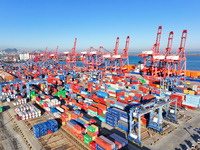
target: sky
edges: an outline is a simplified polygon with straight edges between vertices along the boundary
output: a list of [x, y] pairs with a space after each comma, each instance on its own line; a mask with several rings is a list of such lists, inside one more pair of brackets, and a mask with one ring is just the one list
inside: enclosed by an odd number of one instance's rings
[[91, 47], [97, 48], [101, 46], [110, 51], [114, 50], [116, 38], [120, 37], [119, 51], [123, 50], [125, 46], [126, 37], [130, 36], [129, 52], [139, 52], [151, 48], [155, 42], [158, 26], [162, 26], [162, 30], [161, 43], [160, 47], [161, 51], [165, 49], [167, 45], [168, 36], [170, 31], [174, 31], [173, 50], [177, 50], [180, 45], [181, 35], [183, 30], [188, 30], [188, 33], [186, 47], [186, 51], [200, 51], [200, 8], [199, 10], [200, 0], [0, 0], [0, 49], [10, 48], [14, 48], [26, 50], [45, 50], [46, 46], [48, 47], [48, 51], [55, 51], [58, 44], [59, 48], [59, 52], [63, 52], [72, 48], [74, 43], [74, 39], [77, 38], [77, 51], [82, 51]]

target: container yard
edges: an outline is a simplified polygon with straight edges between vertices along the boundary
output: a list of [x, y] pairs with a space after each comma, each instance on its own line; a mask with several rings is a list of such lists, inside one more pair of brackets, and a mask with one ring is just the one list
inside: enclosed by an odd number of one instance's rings
[[[119, 37], [117, 37], [114, 50], [111, 53], [101, 46], [97, 49], [92, 47], [79, 53], [76, 52], [77, 37], [75, 40], [73, 48], [63, 53], [58, 54], [58, 45], [55, 52], [48, 53], [46, 47], [46, 51], [41, 53], [31, 53], [30, 57], [26, 55], [27, 61], [10, 64], [10, 63], [1, 62], [1, 67], [0, 74], [1, 78], [0, 89], [0, 102], [1, 127], [5, 127], [1, 131], [0, 149], [6, 149], [6, 142], [10, 144], [11, 149], [34, 149], [59, 150], [84, 149], [103, 150], [162, 149], [175, 149], [184, 148], [183, 142], [187, 141], [189, 147], [198, 146], [200, 130], [200, 83], [193, 81], [188, 81], [190, 75], [199, 76], [197, 72], [189, 74], [186, 68], [185, 48], [187, 35], [187, 29], [182, 32], [180, 47], [177, 54], [172, 54], [173, 32], [170, 32], [167, 47], [164, 54], [160, 53], [159, 49], [162, 27], [159, 26], [156, 39], [156, 42], [151, 50], [142, 52], [139, 56], [144, 60], [143, 67], [138, 68], [135, 66], [129, 64], [128, 52], [129, 48], [130, 37], [128, 35], [125, 42], [125, 47], [122, 52], [118, 52], [119, 48]], [[18, 138], [13, 135], [9, 137], [7, 132], [13, 132], [12, 128], [14, 129]], [[9, 125], [11, 129], [7, 129], [4, 125], [6, 120], [10, 120]], [[66, 60], [65, 64], [61, 64], [60, 58]], [[76, 65], [81, 62], [82, 66]], [[134, 66], [137, 70], [133, 70]], [[22, 55], [20, 57], [26, 57]]]
[[[118, 52], [119, 38], [117, 38], [115, 49], [110, 53], [103, 52], [103, 47], [97, 50], [92, 47], [81, 53], [76, 53], [76, 47], [77, 39], [75, 39], [74, 46], [71, 50], [61, 54], [66, 60], [66, 65], [59, 64], [58, 46], [55, 53], [48, 54], [47, 52], [38, 54], [32, 59], [25, 62], [21, 62], [10, 65], [11, 64], [2, 63], [1, 75], [3, 80], [0, 85], [1, 99], [0, 114], [8, 115], [24, 144], [25, 149], [92, 149], [96, 150], [139, 149], [157, 149], [165, 142], [171, 144], [171, 146], [176, 147], [176, 143], [171, 143], [173, 139], [181, 144], [182, 140], [191, 139], [191, 144], [197, 144], [199, 137], [200, 125], [197, 120], [200, 119], [200, 91], [200, 84], [197, 82], [190, 84], [186, 79], [187, 72], [183, 70], [174, 70], [177, 68], [172, 68], [166, 72], [167, 65], [162, 68], [144, 68], [142, 75], [133, 73], [130, 70], [128, 57], [129, 41], [129, 35], [126, 40], [125, 47], [122, 54]], [[82, 58], [83, 67], [77, 67], [77, 58]], [[150, 57], [150, 51], [142, 53], [141, 57]], [[159, 26], [157, 38], [163, 29]], [[162, 63], [156, 59], [150, 60], [156, 63]], [[198, 132], [195, 134], [189, 132], [189, 129]], [[155, 50], [155, 56], [162, 56]], [[182, 138], [175, 139], [176, 135], [182, 136]], [[171, 149], [168, 145], [162, 149]], [[169, 64], [173, 66], [172, 59]], [[183, 34], [188, 33], [185, 29]], [[187, 37], [183, 35], [181, 39]], [[157, 42], [154, 46], [159, 45]], [[180, 47], [184, 50], [186, 48]], [[151, 72], [155, 70], [158, 72]], [[187, 136], [185, 132], [189, 133]]]

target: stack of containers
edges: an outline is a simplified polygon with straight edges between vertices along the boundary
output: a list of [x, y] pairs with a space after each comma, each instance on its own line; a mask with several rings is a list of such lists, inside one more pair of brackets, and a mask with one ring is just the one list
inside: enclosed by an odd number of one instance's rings
[[116, 127], [118, 123], [118, 119], [119, 120], [117, 116], [114, 115], [109, 112], [106, 112], [105, 117], [105, 123], [113, 127]]
[[23, 99], [18, 99], [17, 101], [13, 102], [14, 107], [15, 106], [23, 104], [26, 104], [27, 103], [27, 99], [25, 98], [21, 98]]
[[186, 95], [186, 100], [182, 102], [182, 106], [185, 107], [189, 107], [187, 108], [193, 109], [198, 108], [200, 104], [200, 96], [198, 95]]
[[96, 150], [113, 150], [118, 149], [117, 145], [113, 142], [104, 136], [102, 134], [100, 137], [96, 138], [95, 143], [96, 141]]
[[120, 136], [114, 133], [115, 134], [110, 135], [110, 136], [113, 140], [114, 138], [115, 144], [117, 144], [119, 149], [121, 149], [127, 146], [128, 145], [128, 141]]
[[[171, 95], [170, 99], [177, 98], [177, 106], [181, 106], [180, 107], [182, 106], [182, 102], [186, 100], [185, 99], [186, 94], [178, 93], [175, 93], [171, 94]], [[175, 102], [171, 103], [171, 104], [175, 105]]]
[[21, 105], [21, 106], [16, 108], [15, 110], [19, 117], [21, 117], [22, 120], [25, 120], [38, 117], [41, 116], [41, 111], [34, 106], [32, 105], [34, 104], [23, 104], [25, 105]]
[[62, 125], [65, 125], [68, 120], [68, 115], [65, 113], [60, 114], [61, 117], [60, 118], [62, 122]]
[[33, 132], [36, 138], [38, 138], [45, 135], [58, 131], [58, 124], [56, 120], [49, 120], [49, 121], [34, 125], [33, 128]]
[[92, 116], [96, 116], [97, 114], [97, 108], [93, 106], [89, 105], [91, 106], [88, 106], [88, 114]]
[[115, 99], [109, 98], [107, 99], [106, 100], [106, 106], [109, 107], [113, 107], [116, 102]]
[[198, 85], [193, 85], [193, 90], [197, 92], [197, 94], [200, 94], [200, 86]]
[[109, 97], [108, 93], [103, 92], [99, 91], [98, 90], [97, 95], [98, 97], [103, 99], [107, 99]]
[[68, 84], [65, 85], [65, 90], [68, 92], [72, 92], [72, 85]]
[[38, 125], [34, 125], [33, 128], [33, 132], [36, 138], [39, 138], [40, 136], [39, 130], [39, 126]]
[[118, 127], [122, 129], [123, 130], [128, 131], [128, 116], [129, 116], [127, 112], [121, 110], [116, 108], [110, 108], [109, 111], [111, 114], [117, 116], [118, 122]]
[[184, 90], [187, 90], [187, 88], [181, 87], [177, 87], [172, 90], [175, 92], [183, 93]]
[[149, 94], [147, 95], [142, 97], [142, 102], [145, 103], [149, 102], [155, 98], [153, 95]]
[[90, 137], [91, 135], [92, 140], [95, 140], [96, 139], [98, 134], [99, 134], [98, 127], [94, 125], [90, 125], [92, 126], [88, 126], [87, 129], [87, 133]]
[[84, 136], [84, 142], [88, 145], [90, 145], [90, 142], [92, 142], [92, 137], [90, 135], [86, 134]]
[[126, 104], [119, 102], [116, 101], [114, 106], [117, 108], [121, 109], [122, 110], [126, 109], [124, 108], [127, 107], [127, 104]]

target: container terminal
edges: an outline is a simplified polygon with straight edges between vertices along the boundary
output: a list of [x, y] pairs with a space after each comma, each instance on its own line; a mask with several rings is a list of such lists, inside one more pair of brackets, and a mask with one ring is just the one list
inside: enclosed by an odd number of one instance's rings
[[[156, 38], [156, 42], [150, 50], [144, 51], [139, 55], [144, 61], [138, 65], [129, 65], [128, 53], [130, 37], [126, 37], [125, 47], [122, 52], [118, 52], [119, 46], [119, 37], [117, 37], [114, 50], [111, 52], [107, 50], [102, 46], [97, 49], [92, 47], [79, 53], [76, 52], [77, 37], [75, 40], [73, 48], [63, 53], [58, 54], [59, 47], [57, 46], [56, 52], [47, 52], [47, 47], [45, 52], [26, 54], [20, 54], [20, 59], [25, 59], [16, 63], [8, 63], [1, 60], [0, 107], [0, 149], [27, 149], [37, 150], [41, 149], [50, 150], [72, 150], [85, 149], [102, 150], [165, 149], [198, 149], [200, 142], [200, 84], [198, 81], [200, 72], [186, 70], [186, 64], [185, 50], [187, 35], [187, 29], [182, 32], [180, 48], [175, 52], [172, 52], [173, 32], [169, 33], [167, 47], [162, 54], [159, 49], [162, 29], [159, 25]], [[59, 63], [61, 59], [65, 59], [66, 64]], [[82, 63], [81, 67], [76, 64]], [[185, 141], [187, 145], [183, 144]]]

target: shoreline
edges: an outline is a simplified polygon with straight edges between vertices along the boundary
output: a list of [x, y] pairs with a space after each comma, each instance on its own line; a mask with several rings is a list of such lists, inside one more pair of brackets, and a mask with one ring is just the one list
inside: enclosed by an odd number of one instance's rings
[[[200, 54], [190, 54], [185, 56], [195, 56], [193, 57], [197, 56], [200, 56]], [[138, 54], [128, 54], [128, 56], [138, 56]]]

